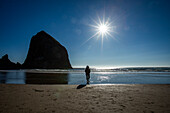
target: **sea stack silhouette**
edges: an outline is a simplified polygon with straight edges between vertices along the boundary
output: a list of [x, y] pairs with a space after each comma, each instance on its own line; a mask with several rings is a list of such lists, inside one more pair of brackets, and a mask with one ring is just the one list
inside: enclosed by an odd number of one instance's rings
[[21, 67], [21, 65], [18, 61], [16, 64], [10, 61], [8, 57], [8, 54], [7, 54], [3, 56], [2, 57], [0, 60], [0, 69], [5, 70], [16, 69], [20, 69]]
[[26, 58], [25, 61], [22, 66], [23, 69], [68, 69], [72, 68], [72, 67], [69, 60], [67, 51], [65, 47], [63, 46], [56, 40], [51, 36], [45, 32], [43, 31], [41, 31], [36, 34], [36, 35], [32, 37], [30, 44], [29, 50]]

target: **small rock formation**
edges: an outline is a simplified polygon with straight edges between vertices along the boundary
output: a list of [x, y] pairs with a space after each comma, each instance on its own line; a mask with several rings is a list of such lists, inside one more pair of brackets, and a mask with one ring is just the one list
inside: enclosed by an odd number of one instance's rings
[[36, 34], [36, 35], [32, 37], [30, 44], [29, 50], [26, 58], [24, 64], [23, 62], [22, 68], [27, 69], [67, 69], [72, 68], [69, 60], [67, 51], [65, 47], [61, 45], [61, 44], [48, 34], [46, 32], [42, 31]]
[[16, 64], [12, 62], [8, 59], [8, 55], [7, 54], [3, 56], [0, 60], [0, 69], [3, 70], [16, 69], [20, 69], [21, 68], [21, 64], [18, 62], [16, 63], [18, 64]]

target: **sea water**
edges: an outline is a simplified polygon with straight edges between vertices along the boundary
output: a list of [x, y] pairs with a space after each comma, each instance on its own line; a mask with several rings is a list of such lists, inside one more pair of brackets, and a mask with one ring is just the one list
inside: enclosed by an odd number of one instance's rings
[[[150, 68], [125, 68], [105, 69], [91, 69], [90, 80], [90, 84], [170, 84], [170, 67], [165, 67], [161, 68], [156, 67], [152, 67]], [[86, 78], [85, 73], [83, 68], [77, 68], [73, 69], [66, 70], [62, 69], [38, 69], [18, 70], [0, 70], [0, 84], [76, 84], [74, 85], [82, 84], [86, 84]]]

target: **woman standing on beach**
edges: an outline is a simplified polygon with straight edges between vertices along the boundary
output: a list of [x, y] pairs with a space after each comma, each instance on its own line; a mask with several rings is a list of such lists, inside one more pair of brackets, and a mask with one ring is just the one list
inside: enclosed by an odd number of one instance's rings
[[87, 84], [89, 84], [90, 74], [90, 69], [88, 65], [87, 65], [85, 70], [86, 76]]

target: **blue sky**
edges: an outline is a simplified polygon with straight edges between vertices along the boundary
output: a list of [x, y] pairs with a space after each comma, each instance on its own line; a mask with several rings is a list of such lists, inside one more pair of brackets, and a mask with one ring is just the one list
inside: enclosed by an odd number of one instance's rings
[[[42, 30], [44, 30], [65, 46], [68, 51], [70, 60], [73, 67], [76, 66], [86, 66], [86, 65], [103, 67], [108, 66], [170, 66], [170, 1], [168, 0], [0, 0], [0, 12], [1, 16], [0, 27], [0, 57], [7, 53], [11, 61], [23, 63], [28, 51], [30, 40], [33, 35]], [[111, 33], [113, 37], [103, 38], [103, 47], [101, 46], [101, 38], [94, 37], [83, 45], [83, 43], [91, 37], [95, 33], [94, 28], [88, 25], [95, 24], [93, 20], [98, 21], [98, 17], [102, 18], [105, 13], [105, 18], [109, 18], [116, 33]]]

